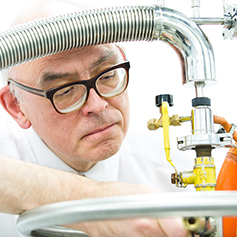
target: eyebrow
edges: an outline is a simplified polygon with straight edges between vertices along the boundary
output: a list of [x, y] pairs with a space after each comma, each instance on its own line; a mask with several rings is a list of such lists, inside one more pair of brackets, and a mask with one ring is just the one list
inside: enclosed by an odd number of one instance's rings
[[40, 77], [40, 81], [38, 82], [38, 86], [43, 87], [47, 85], [47, 83], [54, 82], [58, 80], [60, 80], [64, 78], [76, 77], [78, 76], [77, 73], [56, 73], [46, 72]]
[[60, 79], [71, 76], [73, 74], [67, 73], [57, 73], [59, 74], [55, 73], [51, 73], [47, 72], [46, 73], [45, 72], [41, 78], [41, 84], [42, 82], [53, 81], [59, 79]]
[[[41, 76], [39, 84], [41, 84], [41, 85], [48, 82], [52, 82], [57, 80], [74, 76], [74, 77], [79, 75], [76, 73], [56, 73], [46, 72]], [[98, 66], [104, 62], [112, 56], [117, 54], [112, 50], [108, 50], [110, 51], [107, 51], [105, 55], [104, 55], [94, 62], [92, 64], [89, 68], [89, 70], [91, 70]]]

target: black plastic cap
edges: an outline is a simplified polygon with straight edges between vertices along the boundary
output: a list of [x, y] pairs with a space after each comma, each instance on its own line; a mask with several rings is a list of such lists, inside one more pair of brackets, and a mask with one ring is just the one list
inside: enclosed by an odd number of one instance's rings
[[162, 102], [166, 102], [170, 105], [168, 106], [172, 106], [174, 105], [173, 102], [173, 96], [169, 94], [160, 94], [162, 95], [157, 95], [155, 98], [155, 102], [157, 107], [160, 107], [162, 104]]
[[211, 106], [211, 102], [210, 98], [206, 97], [196, 97], [198, 98], [194, 98], [192, 101], [192, 107], [201, 106]]

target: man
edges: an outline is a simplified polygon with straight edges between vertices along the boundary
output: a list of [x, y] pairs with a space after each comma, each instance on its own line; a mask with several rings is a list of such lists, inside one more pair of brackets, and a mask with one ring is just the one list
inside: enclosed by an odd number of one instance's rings
[[[1, 103], [5, 110], [9, 113], [16, 123], [7, 121], [1, 128], [1, 153], [16, 159], [12, 160], [3, 156], [0, 160], [5, 171], [0, 173], [4, 181], [0, 185], [1, 212], [17, 214], [43, 204], [66, 200], [95, 197], [159, 192], [156, 190], [167, 191], [172, 190], [169, 183], [169, 168], [156, 158], [154, 154], [158, 154], [159, 149], [149, 150], [154, 147], [153, 143], [144, 143], [134, 136], [132, 142], [127, 135], [129, 120], [129, 108], [127, 87], [129, 71], [129, 65], [123, 52], [119, 47], [113, 44], [106, 44], [76, 49], [32, 61], [12, 68], [7, 71], [8, 85], [2, 88], [0, 92]], [[114, 222], [99, 222], [92, 228], [90, 224], [78, 224], [70, 227], [82, 230], [92, 236], [184, 236], [188, 234], [175, 219], [163, 220], [145, 219]], [[58, 8], [65, 10], [64, 6], [74, 11], [76, 6], [60, 1], [40, 1], [31, 11], [23, 14], [17, 20], [17, 24], [37, 18], [52, 15], [52, 10], [59, 14]], [[18, 160], [22, 160], [58, 169], [57, 170], [26, 163]], [[1, 225], [2, 233], [7, 227], [6, 223]], [[10, 223], [10, 216], [5, 217], [5, 222]], [[17, 236], [15, 232], [12, 236]]]

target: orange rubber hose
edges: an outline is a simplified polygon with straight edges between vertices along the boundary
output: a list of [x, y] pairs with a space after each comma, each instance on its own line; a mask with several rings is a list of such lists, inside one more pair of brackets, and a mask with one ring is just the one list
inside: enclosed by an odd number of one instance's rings
[[[227, 132], [229, 132], [232, 126], [231, 127], [231, 123], [230, 125], [225, 118], [214, 115], [214, 123], [222, 125], [226, 131]], [[233, 138], [237, 143], [237, 133], [235, 130], [233, 134]]]

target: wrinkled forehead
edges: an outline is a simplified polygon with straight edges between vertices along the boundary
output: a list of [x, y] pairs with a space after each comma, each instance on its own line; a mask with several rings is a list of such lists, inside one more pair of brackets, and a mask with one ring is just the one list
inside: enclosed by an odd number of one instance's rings
[[77, 61], [81, 61], [86, 66], [84, 67], [89, 66], [100, 59], [101, 58], [104, 60], [108, 59], [111, 57], [122, 57], [119, 53], [118, 47], [117, 47], [113, 44], [107, 44], [103, 45], [98, 45], [90, 46], [82, 48], [70, 50], [68, 51], [50, 56], [46, 59], [48, 61], [57, 63], [57, 61], [67, 62], [72, 63]]
[[38, 85], [43, 75], [49, 73], [68, 73], [68, 72], [72, 73], [76, 71], [81, 73], [86, 72], [91, 72], [92, 70], [105, 62], [110, 61], [116, 63], [124, 60], [123, 56], [119, 49], [116, 45], [112, 44], [107, 44], [103, 45], [88, 46], [83, 48], [75, 49], [59, 53], [52, 55], [23, 64], [12, 68], [9, 72], [9, 77], [20, 82], [26, 83], [29, 85]]

